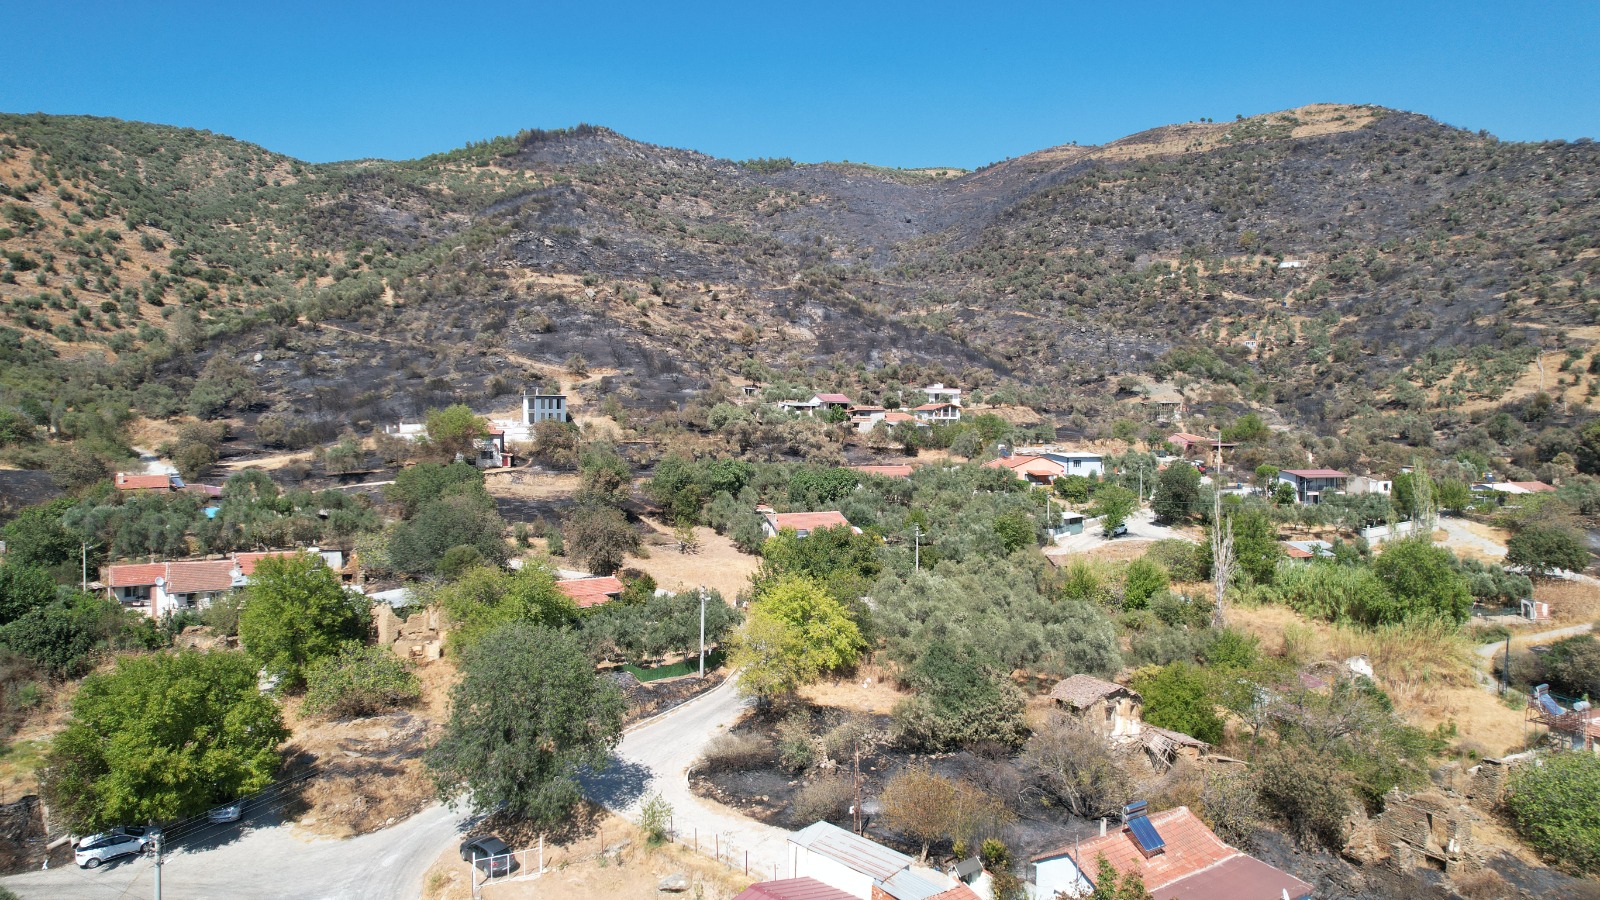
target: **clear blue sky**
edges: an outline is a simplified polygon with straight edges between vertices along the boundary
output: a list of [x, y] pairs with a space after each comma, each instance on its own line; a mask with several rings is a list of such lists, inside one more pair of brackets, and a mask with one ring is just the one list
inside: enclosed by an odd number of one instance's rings
[[0, 111], [93, 114], [212, 129], [308, 160], [415, 157], [521, 128], [600, 123], [637, 139], [730, 157], [789, 156], [802, 161], [846, 159], [901, 166], [944, 164], [971, 167], [1064, 142], [1099, 143], [1152, 126], [1207, 116], [1222, 119], [1324, 101], [1378, 103], [1518, 140], [1600, 136], [1600, 2], [1175, 3], [1055, 2], [958, 4], [597, 2], [523, 3], [167, 3], [9, 0], [4, 15], [10, 35], [0, 76]]

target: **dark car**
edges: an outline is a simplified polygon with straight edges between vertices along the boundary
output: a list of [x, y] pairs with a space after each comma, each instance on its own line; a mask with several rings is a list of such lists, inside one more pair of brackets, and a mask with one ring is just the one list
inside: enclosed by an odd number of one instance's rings
[[517, 868], [517, 863], [510, 854], [511, 850], [503, 841], [493, 836], [483, 836], [464, 841], [460, 847], [461, 859], [469, 862], [492, 877], [508, 874]]

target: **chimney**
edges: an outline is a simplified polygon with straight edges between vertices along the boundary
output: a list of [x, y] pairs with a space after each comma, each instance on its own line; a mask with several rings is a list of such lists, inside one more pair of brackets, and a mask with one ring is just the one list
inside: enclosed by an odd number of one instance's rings
[[1104, 817], [1100, 817], [1100, 836], [1104, 837], [1107, 832], [1107, 819]]

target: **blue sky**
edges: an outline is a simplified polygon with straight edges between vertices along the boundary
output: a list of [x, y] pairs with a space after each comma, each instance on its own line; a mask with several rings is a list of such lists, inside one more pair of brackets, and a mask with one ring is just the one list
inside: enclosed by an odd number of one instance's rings
[[11, 33], [0, 81], [0, 111], [93, 114], [212, 129], [308, 160], [414, 157], [525, 128], [595, 122], [642, 140], [730, 157], [787, 156], [803, 161], [847, 159], [894, 166], [975, 166], [1064, 142], [1099, 143], [1167, 122], [1258, 113], [1320, 101], [1369, 102], [1424, 113], [1451, 124], [1519, 140], [1600, 136], [1600, 2], [1175, 3], [696, 3], [349, 3], [199, 4], [9, 0], [5, 16]]

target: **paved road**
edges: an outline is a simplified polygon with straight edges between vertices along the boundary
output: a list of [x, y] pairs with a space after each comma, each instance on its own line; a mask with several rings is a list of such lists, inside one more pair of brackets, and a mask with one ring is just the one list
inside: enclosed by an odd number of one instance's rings
[[[1154, 513], [1149, 510], [1137, 510], [1127, 520], [1128, 534], [1109, 540], [1117, 541], [1178, 539], [1195, 542], [1195, 538], [1182, 532], [1155, 523]], [[1056, 540], [1056, 547], [1061, 551], [1072, 553], [1085, 552], [1107, 542], [1098, 519], [1091, 519], [1085, 522], [1085, 530], [1082, 534], [1062, 536]]]
[[[172, 900], [225, 897], [246, 900], [353, 900], [418, 897], [425, 870], [469, 820], [436, 804], [387, 830], [346, 840], [307, 840], [296, 836], [286, 824], [224, 831], [213, 838], [169, 854], [162, 868], [163, 897]], [[23, 898], [76, 898], [102, 900], [152, 896], [154, 867], [149, 859], [140, 857], [110, 863], [90, 872], [72, 865], [3, 878], [0, 883]]]
[[749, 703], [735, 689], [736, 678], [729, 678], [723, 685], [674, 710], [638, 726], [626, 734], [616, 754], [617, 763], [604, 774], [586, 779], [589, 797], [636, 821], [641, 804], [652, 794], [659, 793], [674, 808], [673, 824], [681, 842], [692, 843], [697, 835], [702, 852], [721, 845], [724, 857], [742, 870], [747, 850], [751, 876], [786, 877], [788, 831], [759, 823], [721, 805], [698, 798], [689, 789], [687, 772], [708, 744], [733, 724]]
[[1502, 558], [1507, 554], [1505, 546], [1475, 533], [1468, 529], [1462, 520], [1450, 517], [1440, 516], [1437, 521], [1438, 526], [1447, 532], [1446, 546], [1472, 549], [1491, 557]]

